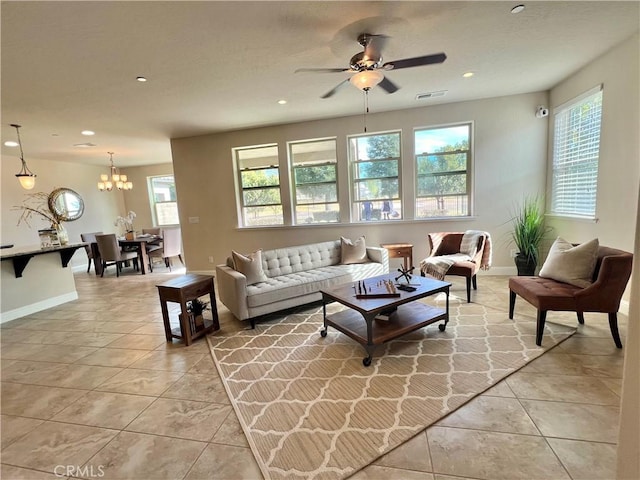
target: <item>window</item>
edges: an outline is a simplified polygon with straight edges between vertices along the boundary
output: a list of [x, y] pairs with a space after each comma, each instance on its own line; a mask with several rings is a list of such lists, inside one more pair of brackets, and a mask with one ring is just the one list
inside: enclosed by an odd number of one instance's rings
[[356, 221], [372, 221], [398, 219], [402, 219], [402, 210], [399, 181], [400, 173], [400, 132], [349, 137], [349, 154], [353, 183], [352, 218]]
[[291, 164], [292, 174], [294, 210], [294, 223], [301, 224], [312, 224], [332, 222], [339, 222], [339, 210], [337, 186], [337, 172], [336, 139], [327, 139], [292, 143], [289, 144], [289, 156]]
[[470, 194], [471, 124], [415, 130], [414, 142], [416, 169], [416, 197], [415, 218], [422, 219], [432, 217], [457, 217], [470, 215]]
[[280, 188], [278, 147], [275, 145], [254, 147], [240, 148], [234, 150], [238, 177], [239, 193], [243, 226], [257, 226], [280, 225], [284, 224]]
[[557, 108], [554, 114], [554, 131], [552, 181], [551, 213], [561, 215], [595, 218], [599, 152], [602, 109], [602, 88], [600, 86], [571, 101]]
[[151, 199], [152, 209], [154, 216], [155, 225], [160, 226], [171, 225], [175, 225], [179, 224], [179, 219], [175, 183], [173, 174], [164, 176], [156, 176], [148, 178], [149, 190]]

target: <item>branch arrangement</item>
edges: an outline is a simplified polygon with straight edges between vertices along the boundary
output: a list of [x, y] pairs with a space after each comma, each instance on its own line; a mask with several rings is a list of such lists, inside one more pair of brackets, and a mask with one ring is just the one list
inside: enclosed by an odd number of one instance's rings
[[16, 206], [12, 207], [12, 210], [22, 212], [17, 223], [18, 227], [23, 222], [31, 227], [30, 221], [33, 219], [34, 215], [38, 215], [50, 223], [52, 227], [57, 227], [62, 222], [61, 218], [49, 209], [48, 202], [49, 194], [45, 192], [39, 192], [31, 194], [26, 194], [28, 199], [25, 199], [22, 206]]

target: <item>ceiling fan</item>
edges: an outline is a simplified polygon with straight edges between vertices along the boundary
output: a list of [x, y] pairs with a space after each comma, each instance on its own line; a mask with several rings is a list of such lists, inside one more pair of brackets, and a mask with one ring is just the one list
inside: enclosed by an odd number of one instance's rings
[[395, 92], [400, 88], [385, 76], [381, 71], [386, 71], [442, 63], [447, 59], [445, 53], [440, 53], [392, 61], [383, 63], [381, 51], [388, 37], [380, 34], [361, 33], [356, 40], [365, 49], [351, 57], [349, 68], [300, 68], [295, 72], [322, 72], [326, 73], [347, 72], [355, 74], [336, 85], [333, 89], [321, 96], [322, 99], [332, 97], [345, 83], [350, 82], [363, 91], [367, 92], [373, 87], [379, 84], [381, 88], [390, 94]]

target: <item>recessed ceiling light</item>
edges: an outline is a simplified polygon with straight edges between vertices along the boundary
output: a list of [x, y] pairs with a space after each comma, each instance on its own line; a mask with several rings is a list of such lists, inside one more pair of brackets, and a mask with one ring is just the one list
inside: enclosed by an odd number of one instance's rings
[[17, 147], [19, 144], [17, 142], [13, 141], [8, 141], [4, 142], [4, 145], [8, 147]]
[[281, 105], [283, 105], [287, 104], [287, 100], [281, 99], [280, 101], [279, 99], [277, 103]]
[[90, 130], [83, 130], [81, 133], [82, 135], [89, 136], [95, 135], [95, 132]]
[[473, 72], [467, 72], [462, 75], [465, 78], [469, 78], [475, 75], [474, 74]]
[[525, 10], [525, 5], [521, 4], [520, 4], [515, 6], [511, 9], [511, 13], [513, 14], [517, 14]]
[[146, 78], [142, 76], [138, 76], [137, 78], [136, 76], [136, 80], [139, 82], [146, 82], [147, 80]]

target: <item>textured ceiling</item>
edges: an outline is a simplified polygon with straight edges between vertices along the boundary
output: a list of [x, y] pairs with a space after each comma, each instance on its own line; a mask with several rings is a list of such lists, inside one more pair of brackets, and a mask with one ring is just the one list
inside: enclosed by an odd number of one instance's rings
[[[362, 93], [348, 83], [328, 100], [319, 97], [350, 76], [346, 73], [293, 73], [300, 67], [348, 67], [350, 57], [362, 50], [355, 40], [360, 32], [389, 35], [383, 51], [384, 61], [444, 52], [448, 57], [445, 63], [384, 73], [402, 89], [391, 95], [376, 87], [369, 95], [370, 111], [377, 112], [546, 90], [636, 32], [639, 27], [639, 2], [580, 1], [558, 2], [527, 2], [525, 12], [515, 15], [509, 11], [518, 1], [432, 2], [268, 2], [9, 2], [1, 3], [1, 61], [2, 141], [16, 139], [10, 123], [20, 123], [25, 157], [105, 165], [112, 150], [118, 167], [171, 162], [169, 138], [206, 134], [212, 132], [357, 114], [363, 111]], [[444, 97], [417, 101], [416, 94], [446, 89]], [[2, 146], [3, 162], [18, 155], [16, 149]], [[90, 138], [79, 133], [86, 128], [97, 132]], [[93, 142], [96, 147], [78, 148], [74, 144]], [[461, 78], [465, 71], [476, 72], [472, 79]], [[148, 78], [146, 84], [134, 81], [139, 74]], [[279, 99], [287, 99], [287, 105], [277, 105]]]

